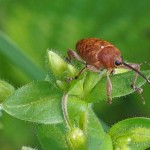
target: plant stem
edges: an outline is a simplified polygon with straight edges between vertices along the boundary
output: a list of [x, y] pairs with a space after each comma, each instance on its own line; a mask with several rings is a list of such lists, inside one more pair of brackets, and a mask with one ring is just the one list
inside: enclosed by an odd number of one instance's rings
[[69, 118], [67, 107], [68, 94], [66, 93], [65, 92], [62, 98], [62, 109], [65, 123], [66, 123], [68, 129], [70, 130], [71, 128], [71, 124]]

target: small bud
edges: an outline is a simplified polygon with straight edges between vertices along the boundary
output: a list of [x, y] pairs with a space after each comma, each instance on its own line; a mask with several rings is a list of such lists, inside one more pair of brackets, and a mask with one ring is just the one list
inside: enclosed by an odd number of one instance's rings
[[55, 74], [53, 75], [60, 76], [61, 76], [65, 70], [67, 65], [66, 63], [62, 58], [52, 51], [48, 51], [47, 55], [48, 53], [48, 66], [50, 70], [51, 68], [51, 71]]
[[71, 129], [67, 135], [67, 140], [69, 145], [71, 149], [83, 149], [84, 150], [86, 146], [85, 137], [84, 133], [82, 132], [84, 131], [78, 128], [74, 128], [72, 129]]
[[74, 76], [77, 71], [73, 66], [67, 63], [57, 54], [50, 50], [47, 51], [48, 65], [48, 71], [52, 72], [56, 78], [65, 78], [71, 75], [72, 76]]
[[38, 150], [30, 147], [23, 146], [21, 150]]
[[66, 89], [67, 89], [68, 84], [66, 83], [68, 82], [57, 80], [56, 79], [56, 84], [58, 87], [60, 89], [64, 91]]
[[0, 102], [3, 101], [13, 93], [15, 89], [14, 88], [13, 86], [8, 83], [4, 81], [0, 80]]

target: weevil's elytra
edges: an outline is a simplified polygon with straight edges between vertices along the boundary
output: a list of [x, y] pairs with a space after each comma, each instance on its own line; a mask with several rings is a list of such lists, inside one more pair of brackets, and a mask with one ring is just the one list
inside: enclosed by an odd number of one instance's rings
[[114, 62], [115, 60], [113, 59], [120, 60], [122, 62], [121, 54], [120, 51], [111, 44], [109, 42], [95, 38], [89, 38], [81, 40], [76, 44], [76, 50], [78, 54], [79, 54], [81, 58], [87, 62], [87, 64], [94, 66], [98, 69], [103, 68], [111, 69], [116, 67]]
[[123, 68], [132, 70], [136, 72], [135, 77], [131, 85], [131, 87], [139, 93], [141, 94], [142, 89], [138, 87], [135, 85], [138, 75], [142, 76], [150, 85], [150, 80], [147, 79], [140, 71], [140, 65], [138, 64], [129, 64], [125, 63], [123, 59], [122, 60], [121, 52], [112, 44], [106, 41], [96, 38], [85, 38], [87, 39], [83, 39], [77, 42], [76, 47], [77, 54], [76, 52], [72, 50], [68, 50], [68, 54], [69, 58], [68, 59], [74, 58], [79, 61], [86, 65], [85, 66], [85, 67], [81, 69], [81, 70], [75, 78], [76, 79], [77, 79], [79, 75], [83, 73], [85, 70], [89, 70], [95, 72], [100, 72], [100, 70], [106, 69], [107, 71], [107, 76], [106, 89], [108, 98], [108, 102], [111, 103], [112, 101], [111, 95], [112, 87], [111, 81], [109, 75], [113, 72], [115, 68]]

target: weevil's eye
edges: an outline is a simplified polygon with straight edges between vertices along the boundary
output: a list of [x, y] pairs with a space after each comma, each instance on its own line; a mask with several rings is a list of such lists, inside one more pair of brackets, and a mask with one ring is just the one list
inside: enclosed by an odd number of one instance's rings
[[118, 66], [122, 64], [122, 61], [118, 60], [116, 60], [115, 63], [116, 66]]

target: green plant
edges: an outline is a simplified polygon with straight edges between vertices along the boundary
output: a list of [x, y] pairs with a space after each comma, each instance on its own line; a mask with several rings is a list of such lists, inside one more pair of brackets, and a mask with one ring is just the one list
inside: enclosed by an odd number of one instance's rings
[[[107, 100], [105, 87], [106, 81], [105, 72], [100, 76], [97, 74], [88, 71], [84, 73], [76, 80], [70, 82], [66, 82], [66, 78], [75, 76], [79, 70], [72, 65], [67, 63], [58, 55], [52, 51], [47, 50], [47, 68], [48, 74], [45, 80], [32, 82], [16, 90], [9, 84], [1, 80], [0, 83], [0, 93], [2, 96], [0, 100], [2, 109], [10, 115], [22, 120], [33, 122], [35, 123], [38, 139], [44, 150], [56, 149], [65, 150], [69, 149], [74, 150], [99, 150], [97, 149], [105, 150], [109, 150], [113, 149], [118, 150], [142, 150], [150, 147], [150, 118], [138, 117], [124, 120], [114, 125], [110, 128], [97, 118], [92, 109], [92, 104]], [[130, 87], [130, 78], [134, 77], [134, 73], [131, 71], [126, 72], [122, 69], [117, 71], [115, 75], [111, 77], [113, 87], [112, 96], [113, 98], [122, 96], [135, 92]], [[137, 85], [138, 87], [142, 86], [145, 82], [140, 76], [137, 81]], [[142, 71], [148, 78], [150, 75], [150, 70]], [[27, 150], [31, 148], [23, 147]]]

